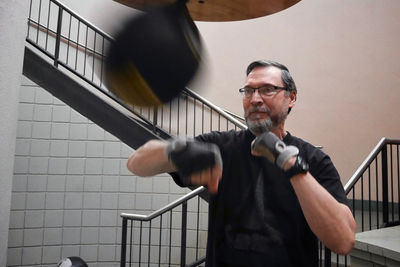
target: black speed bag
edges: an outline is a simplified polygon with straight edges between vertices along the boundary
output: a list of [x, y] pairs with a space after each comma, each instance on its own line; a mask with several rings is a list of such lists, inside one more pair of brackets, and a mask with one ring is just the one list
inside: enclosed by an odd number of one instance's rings
[[186, 6], [182, 1], [175, 4], [160, 8], [152, 9], [131, 19], [117, 35], [115, 41], [110, 46], [106, 57], [105, 71], [106, 85], [115, 95], [128, 104], [143, 106], [149, 106], [158, 105], [170, 101], [179, 94], [194, 76], [200, 64], [201, 56], [201, 40], [199, 32], [188, 12]]

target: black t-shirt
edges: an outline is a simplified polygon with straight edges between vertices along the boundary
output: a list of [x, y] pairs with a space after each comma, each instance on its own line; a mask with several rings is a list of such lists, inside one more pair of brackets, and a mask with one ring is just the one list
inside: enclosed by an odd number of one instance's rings
[[[251, 155], [251, 143], [255, 136], [248, 130], [240, 131], [215, 132], [195, 137], [197, 141], [213, 143], [217, 144], [221, 152], [223, 163], [223, 172], [217, 194], [210, 196], [209, 209], [209, 223], [206, 267], [228, 266], [297, 267], [311, 267], [318, 266], [318, 243], [317, 239], [308, 226], [293, 188], [281, 169], [272, 164], [265, 158]], [[287, 133], [283, 141], [288, 145], [293, 145], [299, 148], [301, 156], [306, 159], [310, 166], [310, 172], [315, 178], [337, 201], [347, 204], [347, 200], [337, 171], [328, 156], [319, 149], [304, 141]], [[181, 185], [178, 174], [173, 172], [172, 176], [177, 184]]]

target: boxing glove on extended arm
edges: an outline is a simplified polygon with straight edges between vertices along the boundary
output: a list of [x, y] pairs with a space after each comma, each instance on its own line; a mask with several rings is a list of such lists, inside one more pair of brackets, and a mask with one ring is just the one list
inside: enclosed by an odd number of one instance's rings
[[178, 171], [180, 175], [181, 181], [184, 186], [187, 186], [191, 184], [190, 178], [192, 174], [212, 167], [218, 164], [222, 167], [222, 161], [220, 151], [217, 145], [210, 143], [205, 143], [187, 139], [179, 138], [170, 140], [166, 150], [167, 156], [170, 161], [176, 166]]

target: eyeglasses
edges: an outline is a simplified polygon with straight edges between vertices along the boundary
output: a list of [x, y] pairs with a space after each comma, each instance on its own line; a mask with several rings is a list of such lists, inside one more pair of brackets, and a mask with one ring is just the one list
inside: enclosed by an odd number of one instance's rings
[[281, 87], [270, 85], [266, 85], [256, 88], [248, 87], [240, 88], [239, 91], [245, 98], [249, 98], [252, 97], [255, 91], [258, 90], [258, 92], [261, 96], [268, 97], [275, 95], [278, 91], [283, 90], [287, 90], [287, 88], [285, 87]]

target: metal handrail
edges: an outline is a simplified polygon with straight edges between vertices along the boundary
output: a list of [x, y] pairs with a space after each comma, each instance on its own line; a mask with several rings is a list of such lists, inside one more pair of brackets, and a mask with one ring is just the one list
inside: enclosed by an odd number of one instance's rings
[[[352, 203], [350, 203], [354, 217], [360, 219], [361, 232], [364, 232], [364, 224], [368, 225], [368, 229], [371, 230], [375, 222], [372, 221], [372, 201], [374, 201], [375, 205], [376, 228], [387, 227], [394, 223], [399, 223], [394, 218], [394, 214], [393, 210], [394, 206], [393, 187], [393, 173], [391, 173], [391, 191], [392, 195], [391, 199], [392, 211], [392, 221], [389, 220], [389, 175], [388, 171], [389, 167], [388, 154], [388, 150], [387, 146], [397, 145], [397, 163], [394, 165], [397, 166], [397, 173], [399, 176], [399, 151], [400, 139], [394, 139], [383, 137], [380, 140], [345, 185], [344, 188], [346, 195], [352, 194]], [[333, 254], [329, 249], [325, 248], [325, 257], [324, 266], [330, 267], [332, 262], [331, 254]], [[357, 215], [356, 210], [356, 197], [355, 193], [358, 185], [358, 191], [360, 194], [361, 206]], [[371, 188], [372, 179], [371, 178], [371, 167], [375, 173], [375, 195], [372, 195]], [[379, 202], [379, 190], [378, 179], [380, 173], [381, 190], [382, 190], [381, 202]], [[345, 266], [347, 266], [347, 256], [341, 256]], [[364, 219], [364, 208], [369, 215]], [[336, 263], [339, 264], [339, 255], [336, 255]], [[379, 169], [379, 156], [381, 153], [381, 164]], [[368, 188], [364, 188], [364, 184], [365, 180], [368, 184]], [[391, 157], [390, 162], [393, 168], [393, 162]], [[379, 221], [380, 216], [382, 218], [381, 225]], [[367, 197], [363, 195], [367, 193]], [[373, 196], [376, 199], [372, 200]], [[398, 212], [400, 214], [400, 208]], [[392, 156], [390, 152], [390, 157]], [[400, 222], [400, 217], [398, 219]]]
[[234, 113], [227, 110], [224, 110], [225, 112], [232, 116], [240, 121], [245, 121], [245, 118], [238, 115]]
[[187, 194], [183, 196], [163, 207], [153, 212], [148, 215], [135, 214], [123, 213], [120, 214], [120, 217], [132, 220], [143, 221], [149, 221], [169, 211], [187, 201], [197, 196], [206, 190], [206, 188], [202, 186], [201, 186]]
[[111, 41], [114, 41], [114, 38], [110, 35], [105, 32], [93, 24], [74, 12], [74, 11], [62, 3], [57, 0], [51, 0], [51, 2], [52, 2], [60, 7], [61, 7], [74, 17], [79, 20], [83, 22], [84, 24], [88, 26], [93, 30], [100, 34], [107, 39]]
[[205, 104], [213, 110], [217, 111], [217, 112], [225, 118], [232, 121], [233, 122], [238, 126], [243, 129], [246, 129], [247, 127], [246, 125], [241, 122], [224, 110], [217, 106], [212, 103], [198, 94], [188, 88], [186, 88], [185, 92], [194, 98], [199, 100], [203, 103]]
[[373, 162], [375, 158], [380, 152], [385, 145], [389, 143], [396, 144], [400, 144], [400, 139], [394, 139], [383, 137], [374, 148], [360, 166], [355, 172], [345, 185], [344, 187], [346, 195], [347, 194], [348, 194], [355, 184], [360, 178], [362, 174], [366, 171], [369, 165]]
[[[65, 42], [69, 45], [74, 44], [79, 48], [84, 50], [86, 61], [86, 53], [93, 54], [93, 59], [95, 56], [100, 58], [99, 64], [103, 67], [103, 63], [105, 55], [103, 49], [100, 55], [96, 50], [96, 43], [94, 43], [93, 49], [87, 45], [87, 38], [85, 45], [78, 43], [79, 35], [79, 24], [84, 25], [98, 36], [103, 38], [103, 43], [102, 50], [104, 47], [104, 41], [113, 42], [114, 38], [72, 11], [70, 8], [56, 0], [50, 0], [50, 2], [58, 6], [59, 10], [58, 19], [57, 31], [51, 30], [49, 26], [40, 24], [40, 17], [37, 22], [31, 19], [31, 10], [30, 12], [28, 21], [31, 26], [36, 26], [42, 31], [56, 35], [56, 53], [47, 50], [47, 40], [46, 47], [41, 47], [37, 42], [37, 38], [38, 34], [36, 34], [36, 41], [27, 37], [27, 42], [34, 46], [41, 52], [53, 60], [56, 67], [59, 65], [71, 72], [104, 94], [108, 98], [112, 99], [118, 104], [131, 112], [144, 123], [144, 126], [158, 134], [165, 136], [165, 133], [172, 135], [176, 134], [169, 129], [170, 132], [163, 130], [163, 125], [156, 124], [158, 120], [155, 116], [159, 107], [151, 108], [152, 112], [148, 111], [147, 115], [142, 113], [140, 107], [130, 106], [123, 102], [113, 94], [105, 87], [102, 75], [96, 78], [100, 79], [99, 84], [93, 80], [94, 69], [87, 72], [93, 72], [91, 79], [86, 76], [84, 68], [83, 74], [77, 71], [75, 62], [75, 68], [68, 63], [68, 47], [67, 54], [67, 63], [60, 60], [58, 56], [60, 42]], [[213, 110], [217, 114], [218, 118], [222, 118], [229, 122], [236, 128], [246, 129], [244, 124], [220, 108], [200, 96], [188, 88], [185, 88], [180, 97], [191, 96], [195, 102], [197, 101], [205, 107], [209, 108], [208, 113], [212, 114]], [[67, 13], [74, 19], [78, 20], [78, 31], [77, 40], [71, 39], [68, 31], [68, 37], [61, 34], [62, 16], [63, 11]], [[94, 68], [94, 58], [92, 63]], [[32, 0], [31, 1], [31, 8], [32, 10]], [[77, 57], [77, 52], [74, 56]], [[204, 113], [204, 110], [199, 111]], [[153, 121], [151, 118], [153, 115]], [[71, 18], [70, 21], [71, 28]], [[29, 28], [28, 33], [29, 36]]]

